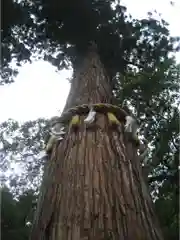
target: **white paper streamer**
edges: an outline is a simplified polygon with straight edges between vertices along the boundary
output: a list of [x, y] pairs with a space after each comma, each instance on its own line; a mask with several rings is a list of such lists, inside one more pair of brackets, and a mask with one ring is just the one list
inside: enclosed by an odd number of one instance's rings
[[131, 133], [133, 133], [133, 136], [136, 132], [138, 127], [136, 121], [133, 117], [129, 116], [126, 116], [125, 131]]
[[89, 112], [88, 116], [85, 118], [84, 122], [90, 124], [95, 121], [96, 112], [95, 112], [92, 108]]

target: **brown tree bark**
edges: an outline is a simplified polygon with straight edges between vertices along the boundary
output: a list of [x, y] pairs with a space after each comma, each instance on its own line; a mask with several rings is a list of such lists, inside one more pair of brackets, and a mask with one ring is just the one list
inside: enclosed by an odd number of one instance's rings
[[[100, 240], [106, 239], [129, 240], [159, 240], [163, 239], [155, 215], [151, 198], [143, 179], [142, 172], [137, 154], [137, 150], [130, 141], [129, 143], [122, 129], [117, 130], [109, 125], [106, 115], [98, 114], [93, 128], [87, 128], [83, 122], [84, 116], [81, 116], [81, 123], [77, 131], [70, 130], [61, 143], [54, 148], [46, 169], [39, 200], [38, 207], [32, 231], [31, 240]], [[112, 100], [112, 95], [108, 78], [97, 54], [94, 51], [90, 52], [82, 65], [82, 69], [75, 75], [65, 109], [80, 104], [88, 104], [101, 102], [109, 104]]]

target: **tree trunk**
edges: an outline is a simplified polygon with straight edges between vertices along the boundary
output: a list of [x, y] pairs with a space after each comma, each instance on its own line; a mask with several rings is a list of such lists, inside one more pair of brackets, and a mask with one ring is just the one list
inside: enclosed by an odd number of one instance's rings
[[[46, 170], [43, 185], [40, 196], [32, 233], [31, 240], [94, 240], [106, 239], [129, 240], [158, 240], [163, 239], [154, 213], [153, 204], [146, 186], [144, 182], [136, 148], [127, 139], [122, 129], [117, 129], [110, 126], [106, 115], [99, 113], [94, 124], [94, 128], [87, 128], [84, 122], [84, 116], [80, 116], [81, 122], [79, 128], [74, 132], [71, 128], [62, 142], [54, 148]], [[96, 52], [91, 51], [87, 56], [80, 71], [76, 72], [65, 108], [65, 110], [73, 106], [81, 104], [89, 104], [101, 102], [109, 104], [112, 100], [112, 95], [108, 78]]]

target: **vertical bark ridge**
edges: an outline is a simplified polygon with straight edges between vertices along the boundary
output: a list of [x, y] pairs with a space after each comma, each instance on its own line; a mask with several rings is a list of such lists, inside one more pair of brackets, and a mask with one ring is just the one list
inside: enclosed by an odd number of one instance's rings
[[[59, 186], [59, 190], [55, 200], [56, 210], [58, 212], [55, 216], [54, 222], [57, 222], [51, 230], [50, 236], [52, 240], [61, 239], [75, 240], [86, 239], [116, 239], [120, 240], [127, 239], [143, 239], [147, 240], [154, 239], [161, 239], [153, 229], [152, 227], [154, 224], [150, 215], [150, 207], [145, 201], [141, 202], [141, 195], [144, 195], [144, 191], [142, 191], [140, 179], [139, 183], [135, 180], [132, 169], [135, 164], [131, 162], [128, 158], [127, 150], [120, 140], [119, 135], [115, 131], [109, 135], [107, 119], [103, 117], [103, 121], [106, 123], [104, 129], [100, 128], [93, 131], [88, 129], [83, 125], [78, 132], [69, 134], [70, 142], [75, 142], [68, 147], [66, 157], [59, 159], [62, 146], [58, 148], [59, 153], [55, 156], [62, 162], [61, 166], [62, 170], [60, 175], [60, 168], [55, 168], [55, 173], [58, 177]], [[61, 236], [61, 238], [53, 237], [51, 236]]]
[[106, 72], [96, 52], [92, 51], [90, 52], [89, 52], [86, 58], [82, 64], [80, 69], [78, 70], [80, 71], [75, 71], [73, 81], [71, 85], [71, 87], [68, 99], [65, 106], [64, 111], [71, 107], [73, 107], [80, 104], [89, 104], [101, 102], [104, 103], [111, 103], [113, 99], [109, 80], [105, 72]]

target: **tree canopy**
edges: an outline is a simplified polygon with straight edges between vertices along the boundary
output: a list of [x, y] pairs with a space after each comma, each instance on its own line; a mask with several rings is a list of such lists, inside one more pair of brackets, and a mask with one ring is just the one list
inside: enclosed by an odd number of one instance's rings
[[[60, 1], [55, 0], [51, 1], [47, 0], [39, 1], [21, 1], [18, 3], [12, 0], [7, 1], [3, 0], [2, 5], [3, 12], [2, 17], [2, 76], [3, 82], [11, 81], [14, 72], [9, 67], [10, 62], [13, 58], [18, 65], [24, 61], [30, 60], [34, 57], [43, 58], [59, 68], [68, 67], [70, 61], [74, 68], [87, 50], [87, 47], [90, 41], [95, 41], [98, 46], [100, 56], [103, 63], [108, 71], [110, 77], [112, 78], [119, 72], [123, 73], [130, 67], [127, 63], [131, 63], [141, 69], [152, 71], [154, 64], [163, 62], [170, 52], [175, 51], [175, 42], [179, 41], [179, 38], [172, 38], [169, 34], [168, 25], [163, 19], [160, 21], [154, 20], [150, 12], [147, 19], [138, 20], [133, 18], [126, 13], [126, 7], [122, 6], [114, 1], [107, 0], [102, 2], [101, 0], [87, 1], [79, 1], [76, 3], [72, 1]], [[10, 8], [12, 14], [8, 14]]]

